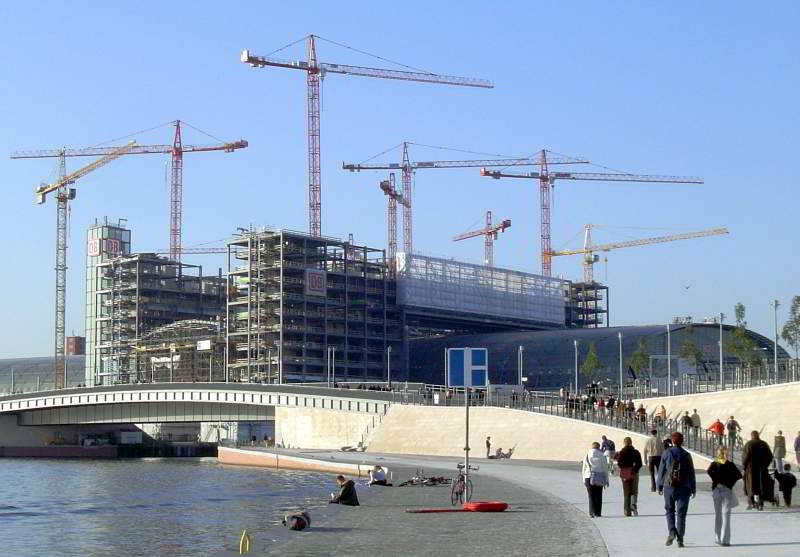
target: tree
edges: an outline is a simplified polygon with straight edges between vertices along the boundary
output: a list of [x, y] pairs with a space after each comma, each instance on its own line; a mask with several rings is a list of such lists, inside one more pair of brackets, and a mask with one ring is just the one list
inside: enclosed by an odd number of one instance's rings
[[680, 347], [680, 357], [689, 361], [695, 368], [699, 362], [703, 360], [703, 353], [691, 339], [686, 339]]
[[785, 342], [795, 350], [795, 357], [798, 358], [798, 352], [800, 352], [800, 296], [794, 296], [792, 300], [789, 317], [784, 325], [782, 329], [781, 336]]
[[736, 319], [736, 325], [727, 347], [728, 352], [736, 356], [739, 360], [752, 366], [757, 366], [761, 364], [761, 354], [754, 340], [747, 336], [746, 308], [740, 301], [735, 306], [734, 310]]
[[640, 338], [638, 341], [637, 347], [629, 360], [629, 365], [639, 378], [641, 374], [642, 370], [649, 369], [649, 354], [644, 339]]
[[600, 362], [596, 352], [596, 347], [594, 342], [591, 342], [589, 346], [589, 350], [580, 370], [582, 375], [586, 377], [589, 382], [593, 381], [596, 371], [600, 366]]

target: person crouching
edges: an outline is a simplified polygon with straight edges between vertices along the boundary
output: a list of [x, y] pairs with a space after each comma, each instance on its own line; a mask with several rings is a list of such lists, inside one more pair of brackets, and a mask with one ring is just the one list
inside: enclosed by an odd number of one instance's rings
[[360, 505], [353, 480], [346, 480], [343, 475], [338, 475], [336, 478], [337, 485], [339, 486], [339, 493], [337, 494], [332, 493], [330, 503], [351, 506], [358, 506]]

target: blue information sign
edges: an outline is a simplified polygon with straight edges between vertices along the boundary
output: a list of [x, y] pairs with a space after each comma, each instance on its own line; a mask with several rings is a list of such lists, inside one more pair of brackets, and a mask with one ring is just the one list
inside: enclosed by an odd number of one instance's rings
[[486, 387], [488, 383], [488, 350], [484, 348], [451, 348], [446, 351], [447, 359], [446, 379], [448, 387]]

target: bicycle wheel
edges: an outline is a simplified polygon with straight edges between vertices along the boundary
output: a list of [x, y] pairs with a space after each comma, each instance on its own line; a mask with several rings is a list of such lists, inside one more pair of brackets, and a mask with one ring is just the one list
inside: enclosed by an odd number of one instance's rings
[[451, 505], [455, 506], [457, 504], [463, 502], [463, 480], [455, 480], [452, 482], [451, 495]]
[[471, 501], [472, 498], [473, 486], [471, 478], [466, 480], [465, 491], [465, 501], [467, 502]]

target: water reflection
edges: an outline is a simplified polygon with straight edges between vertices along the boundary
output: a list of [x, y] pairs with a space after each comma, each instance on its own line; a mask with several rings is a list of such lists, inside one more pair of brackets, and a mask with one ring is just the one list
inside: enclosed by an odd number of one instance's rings
[[220, 465], [213, 459], [152, 459], [105, 461], [87, 461], [0, 459], [0, 536], [3, 555], [136, 555], [191, 556], [204, 555], [235, 546], [242, 529], [247, 528], [257, 536], [278, 524], [285, 511], [326, 506], [329, 492], [333, 490], [333, 477], [329, 475]]

